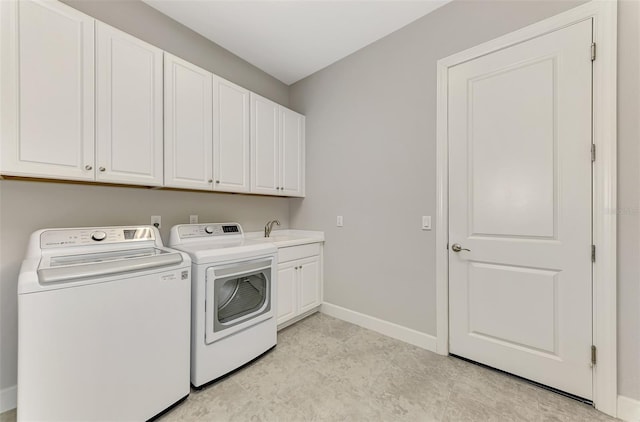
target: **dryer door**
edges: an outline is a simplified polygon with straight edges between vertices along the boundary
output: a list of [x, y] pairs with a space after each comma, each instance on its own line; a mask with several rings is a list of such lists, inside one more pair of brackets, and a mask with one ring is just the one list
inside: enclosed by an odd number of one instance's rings
[[255, 260], [213, 267], [207, 270], [206, 295], [206, 342], [211, 343], [223, 337], [246, 328], [274, 316], [271, 302], [273, 258], [269, 257]]

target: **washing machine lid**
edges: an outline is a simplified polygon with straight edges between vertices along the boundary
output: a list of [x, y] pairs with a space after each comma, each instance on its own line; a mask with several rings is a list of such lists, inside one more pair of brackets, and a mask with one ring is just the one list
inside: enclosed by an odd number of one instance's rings
[[18, 294], [43, 291], [49, 289], [64, 288], [68, 282], [73, 282], [77, 285], [99, 282], [126, 274], [138, 274], [142, 271], [164, 270], [173, 267], [190, 266], [189, 255], [163, 247], [157, 228], [150, 226], [116, 226], [112, 227], [66, 228], [43, 229], [32, 233], [26, 255], [21, 267], [18, 284]]
[[115, 250], [93, 253], [51, 256], [43, 259], [37, 271], [39, 282], [45, 284], [63, 282], [135, 272], [181, 264], [183, 260], [181, 253], [155, 248], [139, 248], [141, 249]]

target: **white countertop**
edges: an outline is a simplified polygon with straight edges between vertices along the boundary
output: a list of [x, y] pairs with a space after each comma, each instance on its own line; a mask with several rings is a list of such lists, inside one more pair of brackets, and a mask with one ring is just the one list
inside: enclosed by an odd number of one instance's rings
[[301, 245], [312, 243], [324, 242], [324, 232], [320, 231], [312, 231], [300, 230], [287, 229], [283, 230], [273, 230], [269, 238], [264, 238], [264, 231], [256, 232], [251, 232], [245, 233], [245, 239], [250, 240], [260, 240], [273, 243], [278, 248]]

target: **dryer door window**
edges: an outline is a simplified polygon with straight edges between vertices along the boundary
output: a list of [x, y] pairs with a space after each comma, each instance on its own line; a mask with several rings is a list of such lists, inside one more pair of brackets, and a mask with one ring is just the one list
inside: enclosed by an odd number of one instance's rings
[[214, 341], [222, 336], [269, 318], [273, 315], [271, 303], [272, 275], [273, 258], [263, 259], [211, 268], [207, 273], [206, 330], [206, 338], [208, 343]]
[[216, 321], [221, 325], [227, 324], [246, 315], [256, 312], [262, 307], [267, 299], [268, 280], [265, 273], [260, 272], [246, 276], [241, 276], [228, 279], [222, 279], [217, 283], [215, 297], [216, 295], [217, 317]]

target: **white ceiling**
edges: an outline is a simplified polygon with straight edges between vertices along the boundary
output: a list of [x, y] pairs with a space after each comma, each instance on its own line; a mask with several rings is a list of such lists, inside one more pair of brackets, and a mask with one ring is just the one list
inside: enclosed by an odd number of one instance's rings
[[293, 83], [325, 67], [427, 14], [451, 0], [344, 0], [340, 1], [304, 0], [289, 1], [257, 0], [250, 1], [238, 0], [143, 0], [144, 2], [228, 50], [288, 85]]

